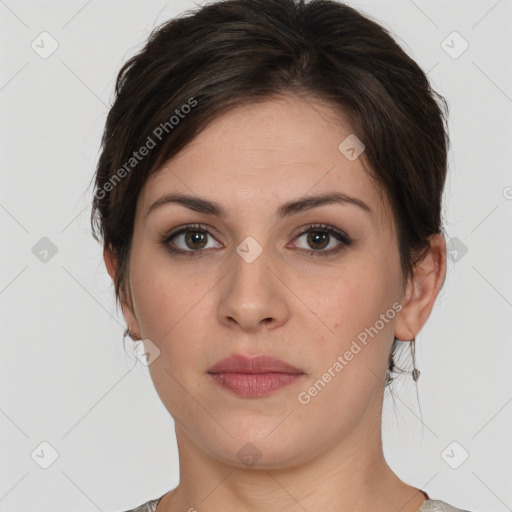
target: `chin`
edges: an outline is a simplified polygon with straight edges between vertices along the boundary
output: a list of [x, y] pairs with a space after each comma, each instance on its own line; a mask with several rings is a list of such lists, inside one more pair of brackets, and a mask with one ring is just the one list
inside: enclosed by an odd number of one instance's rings
[[294, 432], [283, 426], [275, 428], [280, 423], [273, 420], [271, 429], [267, 427], [263, 429], [247, 428], [237, 432], [236, 437], [228, 439], [223, 435], [224, 441], [213, 447], [211, 437], [204, 441], [209, 444], [210, 454], [227, 464], [243, 469], [256, 470], [273, 470], [290, 468], [308, 460], [308, 452], [314, 447], [311, 442], [306, 442], [300, 432]]

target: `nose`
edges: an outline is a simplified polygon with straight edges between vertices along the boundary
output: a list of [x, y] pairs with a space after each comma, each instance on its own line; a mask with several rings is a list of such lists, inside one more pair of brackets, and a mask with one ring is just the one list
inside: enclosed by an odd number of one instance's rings
[[232, 328], [236, 326], [245, 331], [254, 331], [264, 328], [273, 329], [286, 323], [289, 316], [289, 309], [286, 295], [287, 289], [283, 284], [279, 274], [275, 269], [267, 250], [263, 251], [254, 261], [249, 263], [236, 253], [233, 254], [233, 264], [231, 269], [223, 283], [222, 293], [218, 306], [218, 314], [220, 322]]

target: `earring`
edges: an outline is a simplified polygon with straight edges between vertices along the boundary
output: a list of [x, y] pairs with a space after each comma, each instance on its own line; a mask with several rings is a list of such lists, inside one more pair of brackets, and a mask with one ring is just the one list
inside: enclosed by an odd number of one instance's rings
[[131, 332], [129, 328], [127, 327], [123, 334], [123, 343], [127, 335], [128, 336], [134, 341], [137, 341], [143, 339]]
[[413, 363], [413, 367], [412, 376], [414, 381], [417, 382], [419, 378], [421, 372], [415, 367], [415, 337], [413, 337], [411, 341], [412, 345], [411, 344], [411, 348]]

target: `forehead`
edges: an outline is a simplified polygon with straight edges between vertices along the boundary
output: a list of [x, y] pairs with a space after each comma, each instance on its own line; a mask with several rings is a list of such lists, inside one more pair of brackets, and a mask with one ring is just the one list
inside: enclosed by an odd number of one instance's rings
[[341, 143], [354, 135], [340, 112], [331, 105], [314, 99], [304, 99], [291, 96], [279, 96], [272, 99], [235, 108], [216, 119], [179, 153], [149, 177], [139, 197], [140, 210], [143, 215], [152, 203], [167, 193], [176, 191], [213, 199], [226, 205], [226, 209], [235, 211], [248, 207], [277, 208], [280, 204], [306, 195], [338, 191], [360, 199], [369, 205], [382, 222], [390, 217], [386, 203], [365, 169], [362, 157], [350, 160], [340, 148]]

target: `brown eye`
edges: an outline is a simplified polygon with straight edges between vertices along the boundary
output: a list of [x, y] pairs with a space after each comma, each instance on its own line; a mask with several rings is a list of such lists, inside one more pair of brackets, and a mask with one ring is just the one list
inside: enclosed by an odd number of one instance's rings
[[207, 235], [205, 231], [192, 230], [188, 230], [185, 235], [184, 240], [189, 249], [204, 249], [205, 245], [207, 241]]
[[176, 254], [180, 254], [194, 255], [201, 254], [203, 250], [214, 248], [222, 247], [207, 230], [198, 225], [185, 226], [166, 235], [161, 239], [161, 243], [165, 246], [170, 253]]
[[307, 241], [310, 246], [315, 249], [324, 249], [328, 244], [330, 239], [330, 235], [324, 231], [308, 231]]
[[[313, 255], [324, 256], [328, 256], [338, 252], [352, 244], [352, 240], [343, 232], [330, 226], [324, 225], [311, 225], [297, 237], [294, 242], [294, 247], [304, 250]], [[305, 243], [299, 240], [305, 238]]]

